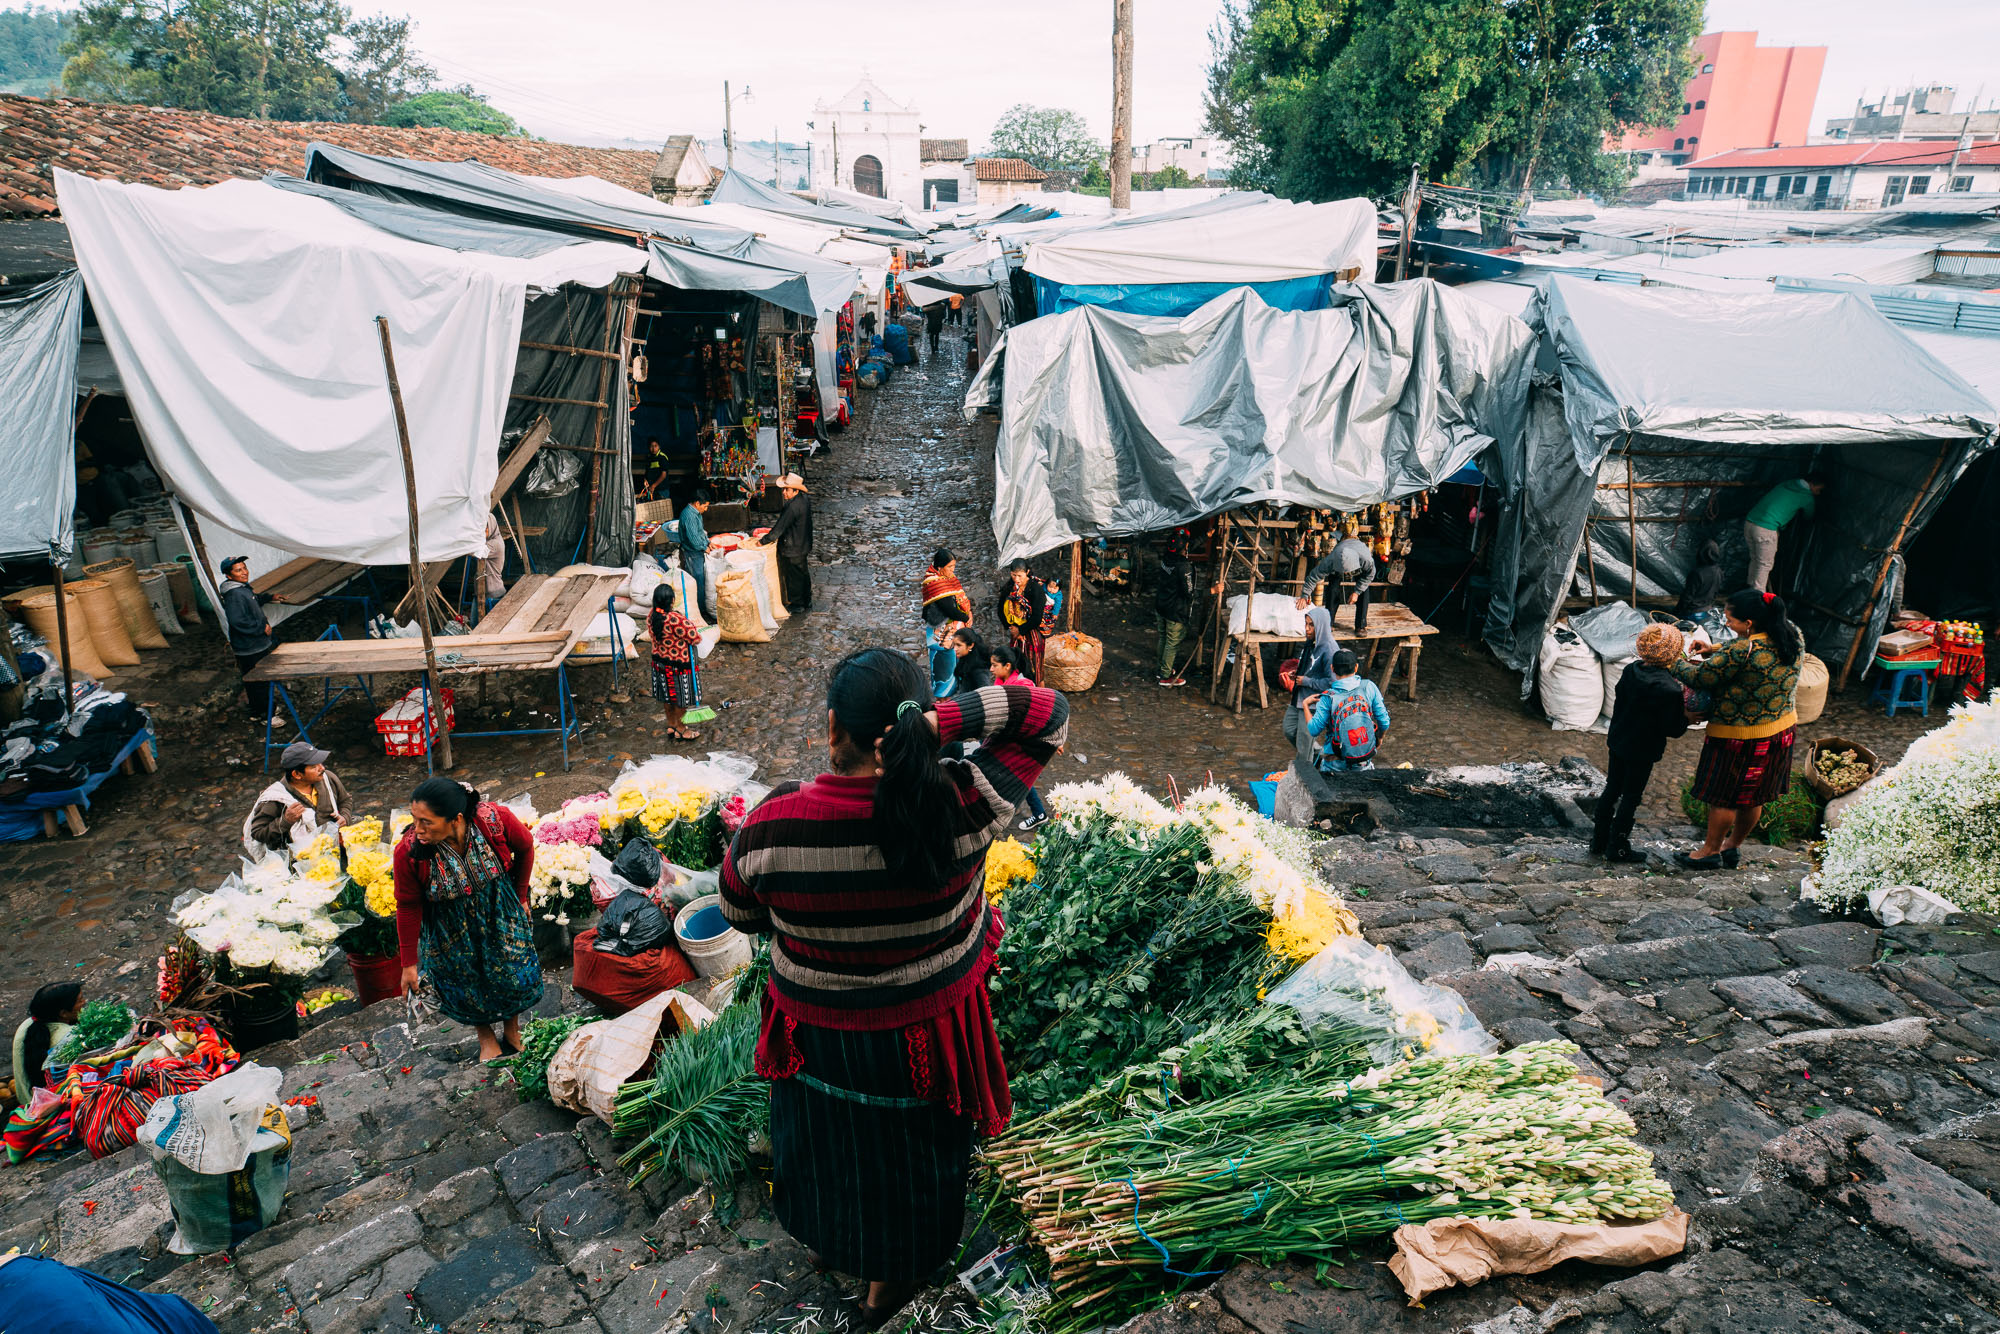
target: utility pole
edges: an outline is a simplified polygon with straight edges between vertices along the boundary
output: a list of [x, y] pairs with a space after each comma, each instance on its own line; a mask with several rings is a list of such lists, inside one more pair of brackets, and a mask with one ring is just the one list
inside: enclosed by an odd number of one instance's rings
[[1420, 195], [1420, 164], [1413, 164], [1410, 182], [1402, 203], [1403, 225], [1397, 251], [1394, 280], [1400, 282], [1404, 277]]
[[1113, 0], [1113, 32], [1112, 36], [1113, 70], [1112, 125], [1110, 145], [1110, 204], [1113, 209], [1129, 209], [1131, 205], [1131, 127], [1133, 84], [1133, 0]]
[[726, 170], [733, 170], [733, 135], [732, 102], [729, 80], [724, 80], [725, 119], [725, 160]]

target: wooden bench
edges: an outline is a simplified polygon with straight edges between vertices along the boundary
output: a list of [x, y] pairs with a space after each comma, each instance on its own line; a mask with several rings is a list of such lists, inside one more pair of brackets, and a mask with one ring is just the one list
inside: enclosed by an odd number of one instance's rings
[[[1370, 605], [1367, 631], [1358, 633], [1353, 628], [1355, 607], [1344, 604], [1335, 609], [1333, 621], [1335, 638], [1345, 647], [1357, 649], [1366, 644], [1362, 659], [1362, 672], [1373, 675], [1380, 645], [1391, 641], [1390, 653], [1377, 683], [1386, 696], [1399, 670], [1404, 673], [1406, 698], [1415, 701], [1422, 639], [1438, 632], [1436, 627], [1424, 623], [1400, 603]], [[1269, 694], [1262, 661], [1262, 645], [1272, 643], [1306, 643], [1307, 635], [1252, 632], [1228, 640], [1237, 656], [1228, 689], [1232, 712], [1242, 713], [1246, 683], [1254, 677], [1259, 708], [1269, 708]]]

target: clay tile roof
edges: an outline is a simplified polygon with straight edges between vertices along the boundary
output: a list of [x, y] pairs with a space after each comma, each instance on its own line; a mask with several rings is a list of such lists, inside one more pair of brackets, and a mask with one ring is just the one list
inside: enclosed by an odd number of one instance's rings
[[1047, 178], [1046, 174], [1024, 160], [1004, 157], [992, 158], [983, 157], [976, 159], [976, 179], [982, 181], [1044, 182]]
[[951, 161], [963, 161], [969, 154], [969, 141], [963, 138], [953, 139], [941, 139], [925, 138], [920, 140], [920, 159], [924, 162]]
[[53, 165], [87, 175], [166, 187], [213, 184], [231, 178], [257, 179], [272, 171], [301, 173], [308, 145], [316, 139], [366, 153], [439, 161], [475, 159], [497, 168], [544, 177], [597, 176], [638, 192], [649, 193], [656, 152], [606, 149], [429, 128], [402, 128], [327, 122], [269, 122], [172, 109], [0, 94], [0, 217], [55, 215]]

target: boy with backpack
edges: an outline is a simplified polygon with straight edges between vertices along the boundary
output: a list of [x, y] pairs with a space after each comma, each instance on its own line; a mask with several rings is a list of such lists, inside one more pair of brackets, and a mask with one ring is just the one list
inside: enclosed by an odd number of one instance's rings
[[1390, 716], [1379, 687], [1359, 674], [1357, 655], [1345, 648], [1333, 654], [1331, 661], [1333, 676], [1331, 687], [1312, 701], [1308, 729], [1313, 738], [1321, 738], [1321, 769], [1332, 772], [1374, 769], [1373, 758], [1391, 723]]

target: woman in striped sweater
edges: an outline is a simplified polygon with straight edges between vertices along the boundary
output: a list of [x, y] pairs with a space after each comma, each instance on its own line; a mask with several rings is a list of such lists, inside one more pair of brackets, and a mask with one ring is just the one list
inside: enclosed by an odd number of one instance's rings
[[[1003, 925], [982, 892], [986, 851], [1066, 736], [1067, 700], [1055, 691], [1023, 685], [989, 686], [933, 702], [925, 674], [906, 654], [871, 647], [836, 664], [828, 688], [830, 774], [777, 787], [749, 816], [733, 841], [721, 873], [722, 910], [739, 930], [774, 936], [773, 965], [755, 1067], [773, 1083], [774, 1207], [786, 1229], [815, 1252], [814, 1263], [870, 1280], [862, 1315], [870, 1328], [879, 1327], [957, 1249], [969, 1161], [975, 1136], [1004, 1129], [1013, 1107], [985, 987]], [[939, 748], [964, 739], [983, 742], [969, 760], [942, 759]]]

